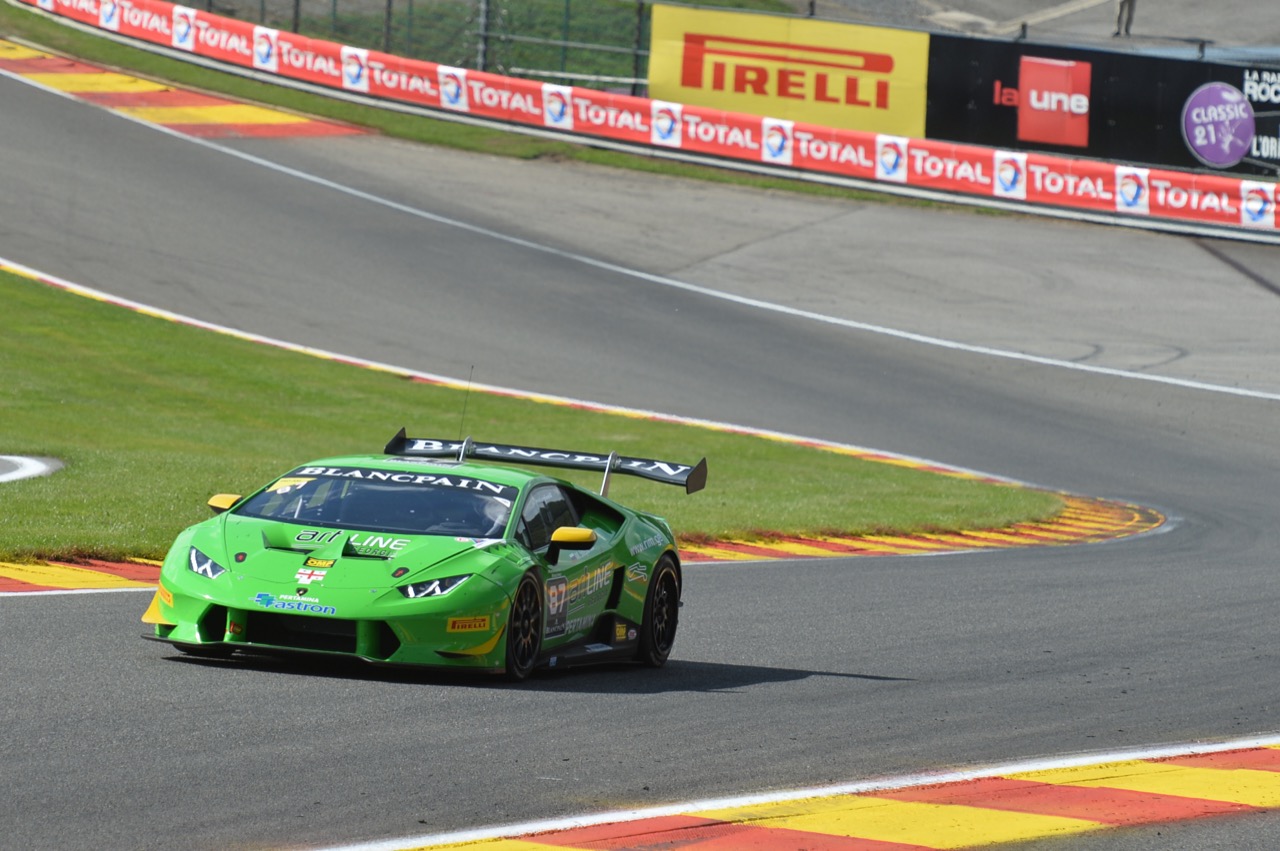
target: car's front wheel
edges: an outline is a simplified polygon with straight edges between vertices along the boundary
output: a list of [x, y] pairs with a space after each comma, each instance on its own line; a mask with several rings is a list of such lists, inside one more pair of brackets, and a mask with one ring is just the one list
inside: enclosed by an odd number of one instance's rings
[[526, 574], [521, 580], [513, 597], [507, 632], [507, 644], [505, 666], [505, 676], [508, 681], [517, 682], [525, 680], [532, 672], [537, 663], [541, 648], [543, 625], [542, 591], [539, 583], [532, 574]]
[[644, 611], [639, 648], [636, 657], [640, 662], [651, 667], [660, 667], [665, 663], [671, 651], [677, 629], [681, 590], [679, 576], [674, 562], [669, 555], [664, 555], [655, 566], [651, 576]]

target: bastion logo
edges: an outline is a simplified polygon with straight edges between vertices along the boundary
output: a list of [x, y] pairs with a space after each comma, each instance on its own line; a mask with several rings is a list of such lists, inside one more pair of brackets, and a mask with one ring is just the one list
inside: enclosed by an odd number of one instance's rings
[[746, 95], [756, 95], [884, 110], [889, 108], [890, 89], [888, 76], [894, 69], [893, 55], [866, 51], [739, 38], [711, 34], [685, 33], [680, 81], [683, 87]]
[[1088, 147], [1091, 88], [1091, 64], [1087, 62], [1021, 56], [1018, 85], [1011, 87], [998, 80], [994, 84], [993, 101], [996, 105], [1016, 107], [1018, 111], [1017, 140], [1077, 147]]

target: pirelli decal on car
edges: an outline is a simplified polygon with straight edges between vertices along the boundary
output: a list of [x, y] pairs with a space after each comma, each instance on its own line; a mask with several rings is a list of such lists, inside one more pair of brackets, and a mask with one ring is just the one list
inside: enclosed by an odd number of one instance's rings
[[478, 617], [450, 618], [447, 625], [447, 631], [451, 633], [466, 632], [488, 631], [490, 628], [490, 618], [487, 616], [476, 616]]

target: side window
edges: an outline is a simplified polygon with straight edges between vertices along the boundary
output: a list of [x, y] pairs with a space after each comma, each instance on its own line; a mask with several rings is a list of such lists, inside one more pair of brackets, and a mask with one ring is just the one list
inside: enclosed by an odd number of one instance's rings
[[578, 516], [566, 494], [558, 487], [551, 487], [546, 489], [552, 492], [551, 498], [547, 501], [546, 506], [548, 521], [548, 544], [550, 533], [556, 529], [563, 526], [578, 526]]
[[549, 546], [552, 533], [559, 527], [577, 525], [577, 515], [565, 493], [556, 485], [544, 485], [538, 487], [531, 492], [523, 508], [516, 538], [531, 551], [541, 550]]
[[610, 538], [618, 532], [625, 519], [615, 508], [582, 491], [569, 491], [568, 495], [572, 501], [578, 520], [578, 525], [592, 529], [602, 538]]

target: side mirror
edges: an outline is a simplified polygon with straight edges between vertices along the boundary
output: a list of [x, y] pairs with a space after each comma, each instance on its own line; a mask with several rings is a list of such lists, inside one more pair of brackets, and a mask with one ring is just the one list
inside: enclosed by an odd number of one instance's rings
[[207, 504], [216, 514], [225, 512], [241, 499], [241, 495], [233, 494], [216, 494], [208, 500]]
[[557, 564], [562, 550], [586, 550], [594, 546], [598, 538], [596, 532], [590, 528], [564, 526], [554, 530], [551, 537], [551, 542], [547, 554], [547, 561], [551, 564]]

